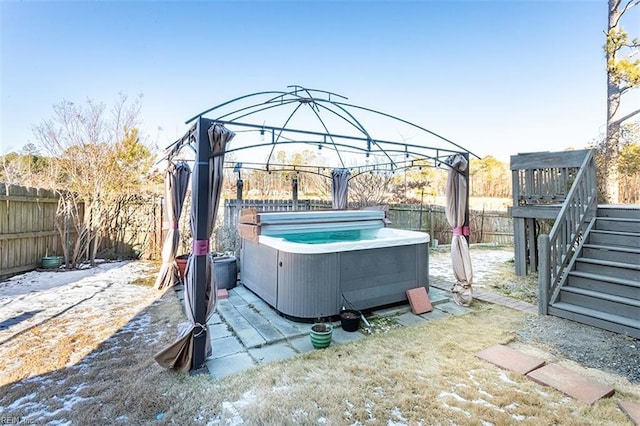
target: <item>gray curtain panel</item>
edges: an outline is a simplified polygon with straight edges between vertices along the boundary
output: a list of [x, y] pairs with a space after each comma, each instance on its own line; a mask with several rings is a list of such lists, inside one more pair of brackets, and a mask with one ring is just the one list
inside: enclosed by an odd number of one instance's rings
[[165, 212], [167, 224], [167, 234], [163, 244], [162, 257], [163, 262], [155, 284], [155, 289], [162, 289], [174, 286], [179, 282], [179, 272], [175, 262], [179, 240], [178, 222], [180, 218], [187, 190], [191, 172], [186, 162], [179, 162], [175, 163], [170, 163], [165, 176]]
[[468, 188], [464, 173], [468, 167], [468, 162], [463, 155], [458, 154], [448, 157], [447, 162], [451, 167], [448, 172], [446, 191], [446, 214], [447, 220], [453, 231], [451, 246], [451, 260], [456, 281], [452, 288], [452, 294], [456, 303], [462, 306], [469, 306], [472, 300], [472, 290], [473, 272], [468, 243], [465, 235], [469, 234], [468, 227], [464, 227]]
[[346, 209], [348, 206], [348, 181], [350, 173], [349, 169], [344, 168], [332, 169], [332, 209]]

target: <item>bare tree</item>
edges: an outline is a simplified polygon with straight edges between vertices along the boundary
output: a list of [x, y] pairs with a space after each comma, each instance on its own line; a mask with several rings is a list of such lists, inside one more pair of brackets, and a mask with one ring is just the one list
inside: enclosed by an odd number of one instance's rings
[[387, 173], [378, 173], [373, 171], [362, 173], [349, 179], [349, 199], [355, 204], [357, 208], [381, 204], [387, 204], [391, 195], [391, 183], [394, 175]]
[[[42, 148], [51, 155], [51, 160], [56, 162], [58, 169], [53, 187], [60, 192], [62, 201], [58, 212], [73, 221], [71, 225], [61, 222], [58, 227], [59, 231], [75, 228], [76, 238], [73, 250], [67, 250], [73, 268], [79, 256], [86, 255], [93, 265], [102, 238], [106, 235], [106, 227], [114, 213], [112, 209], [117, 207], [130, 194], [139, 191], [143, 183], [141, 176], [146, 173], [151, 165], [151, 153], [139, 140], [136, 127], [140, 111], [140, 97], [130, 103], [125, 95], [121, 95], [108, 112], [105, 105], [88, 100], [82, 104], [65, 101], [53, 106], [54, 117], [35, 126], [34, 133]], [[83, 212], [79, 204], [84, 206]]]
[[635, 58], [638, 54], [640, 46], [638, 39], [629, 40], [628, 34], [620, 24], [621, 19], [625, 13], [640, 4], [640, 0], [608, 0], [608, 24], [605, 47], [607, 68], [607, 113], [606, 136], [604, 143], [599, 150], [603, 158], [601, 162], [602, 166], [599, 171], [599, 180], [604, 187], [600, 195], [605, 197], [605, 202], [618, 203], [618, 160], [620, 148], [621, 127], [622, 123], [640, 112], [640, 108], [621, 116], [619, 110], [621, 99], [624, 94], [640, 85], [640, 59]]

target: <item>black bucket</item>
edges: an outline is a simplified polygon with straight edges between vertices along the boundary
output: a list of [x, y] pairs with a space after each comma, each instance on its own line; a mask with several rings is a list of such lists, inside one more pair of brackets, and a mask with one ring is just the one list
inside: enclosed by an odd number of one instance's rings
[[359, 329], [360, 319], [361, 314], [359, 311], [351, 309], [344, 309], [340, 311], [340, 315], [341, 326], [344, 331], [351, 332], [357, 331]]
[[219, 289], [231, 289], [236, 286], [237, 278], [237, 261], [235, 256], [224, 256], [222, 257], [214, 257], [213, 260], [214, 264], [213, 267], [213, 271], [218, 288]]

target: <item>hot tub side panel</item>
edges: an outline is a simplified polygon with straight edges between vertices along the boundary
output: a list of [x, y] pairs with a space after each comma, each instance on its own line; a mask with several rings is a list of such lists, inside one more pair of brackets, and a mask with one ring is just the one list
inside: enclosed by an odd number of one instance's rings
[[276, 308], [283, 314], [298, 318], [315, 319], [336, 315], [339, 311], [339, 292], [338, 261], [340, 253], [306, 254], [291, 253], [278, 251], [278, 291]]
[[278, 251], [268, 246], [259, 244], [244, 239], [242, 241], [241, 256], [240, 280], [242, 284], [272, 306], [276, 308], [277, 296], [277, 275]]
[[389, 247], [340, 253], [340, 290], [346, 299], [358, 309], [366, 309], [406, 301], [406, 290], [422, 286], [428, 290], [428, 243], [411, 245]]

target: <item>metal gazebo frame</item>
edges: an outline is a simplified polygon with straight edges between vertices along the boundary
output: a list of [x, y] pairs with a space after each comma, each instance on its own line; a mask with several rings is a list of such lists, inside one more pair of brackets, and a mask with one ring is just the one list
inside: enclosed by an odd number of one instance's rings
[[[444, 167], [452, 169], [448, 159], [460, 154], [468, 163], [469, 155], [478, 156], [438, 134], [418, 125], [386, 113], [348, 103], [345, 97], [332, 92], [289, 85], [287, 91], [264, 91], [241, 96], [217, 105], [198, 114], [185, 122], [192, 125], [183, 136], [168, 147], [162, 160], [172, 161], [186, 146], [195, 152], [192, 189], [194, 243], [208, 240], [210, 236], [206, 218], [211, 215], [210, 195], [206, 192], [211, 174], [209, 159], [214, 157], [253, 148], [271, 147], [267, 161], [263, 163], [264, 171], [275, 170], [301, 171], [303, 167], [316, 166], [286, 166], [272, 163], [271, 158], [276, 145], [296, 144], [309, 145], [320, 148], [326, 147], [334, 151], [340, 163], [336, 168], [356, 170], [358, 174], [376, 170], [395, 171], [411, 167]], [[192, 373], [202, 369], [207, 355], [207, 333], [206, 324], [208, 283], [206, 277], [208, 256], [195, 254], [192, 271], [193, 285], [185, 287], [186, 296], [195, 302], [193, 322], [201, 329], [192, 334], [193, 354], [190, 369]], [[355, 115], [355, 111], [369, 114], [407, 126], [425, 137], [435, 141], [434, 145], [374, 138]], [[243, 132], [257, 132], [263, 136], [269, 135], [271, 139], [242, 147], [227, 149], [220, 153], [212, 153], [208, 131], [215, 125]], [[308, 107], [319, 124], [319, 130], [309, 130], [290, 127], [293, 118]], [[386, 159], [382, 163], [346, 166], [343, 157], [344, 153], [364, 155], [367, 162], [372, 157]], [[261, 114], [284, 108], [291, 108], [282, 125], [268, 125]], [[331, 132], [321, 112], [342, 124], [353, 132]], [[467, 201], [464, 225], [468, 227], [468, 205]], [[462, 174], [468, 185], [469, 173], [468, 168]], [[214, 114], [214, 119], [204, 116]], [[331, 166], [319, 166], [326, 169]]]

